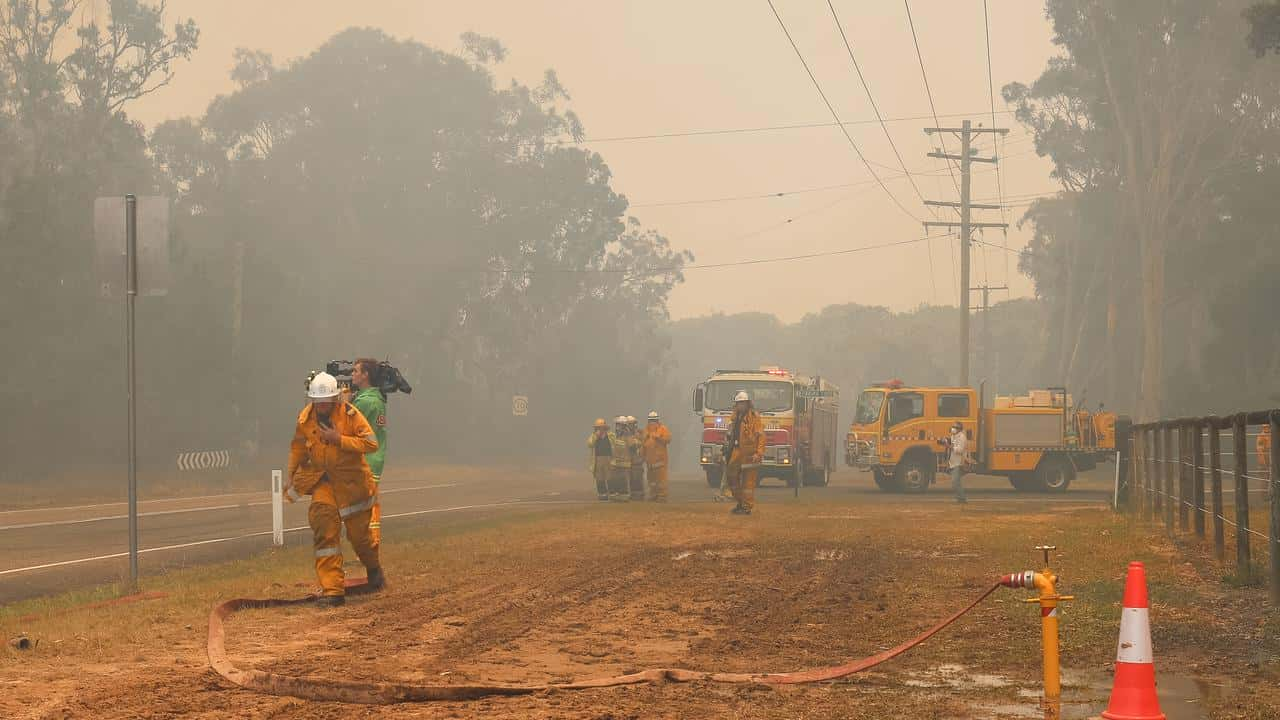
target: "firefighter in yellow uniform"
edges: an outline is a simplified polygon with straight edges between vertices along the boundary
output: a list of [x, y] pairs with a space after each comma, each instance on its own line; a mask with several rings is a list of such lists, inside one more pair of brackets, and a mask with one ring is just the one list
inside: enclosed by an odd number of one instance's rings
[[658, 413], [654, 411], [649, 413], [646, 427], [642, 434], [643, 459], [647, 467], [648, 493], [648, 500], [655, 502], [668, 502], [668, 446], [671, 441], [671, 432], [661, 423]]
[[740, 515], [751, 515], [755, 504], [755, 492], [759, 466], [762, 461], [765, 448], [765, 436], [761, 417], [754, 409], [747, 393], [741, 390], [735, 397], [734, 414], [731, 423], [725, 475], [727, 483], [737, 503], [730, 513]]
[[643, 449], [643, 437], [638, 425], [638, 420], [633, 416], [627, 416], [627, 424], [628, 444], [631, 465], [629, 477], [629, 500], [645, 501], [645, 463]]
[[588, 459], [589, 469], [592, 473], [595, 482], [598, 500], [603, 501], [609, 500], [609, 482], [611, 469], [612, 449], [612, 442], [609, 437], [607, 422], [601, 417], [595, 421], [592, 434], [587, 437]]
[[625, 501], [630, 499], [629, 490], [631, 471], [631, 453], [630, 438], [627, 432], [627, 420], [625, 416], [618, 416], [615, 420], [615, 430], [608, 435], [611, 444], [612, 454], [610, 462], [610, 475], [608, 489], [610, 498]]
[[316, 571], [322, 590], [321, 603], [330, 606], [342, 605], [346, 596], [340, 542], [343, 525], [358, 557], [367, 570], [368, 586], [380, 590], [385, 584], [377, 546], [373, 544], [369, 526], [376, 495], [371, 471], [364, 455], [377, 449], [378, 445], [372, 428], [357, 408], [341, 399], [337, 381], [331, 374], [321, 372], [312, 377], [307, 392], [310, 402], [299, 415], [288, 462], [288, 496], [291, 502], [306, 494], [312, 497], [308, 518], [312, 529]]

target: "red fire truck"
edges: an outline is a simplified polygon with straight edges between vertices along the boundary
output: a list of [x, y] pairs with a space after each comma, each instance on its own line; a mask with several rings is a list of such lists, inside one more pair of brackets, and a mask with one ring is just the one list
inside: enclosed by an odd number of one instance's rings
[[709, 487], [719, 488], [724, 466], [722, 449], [726, 442], [733, 411], [733, 398], [739, 391], [746, 391], [765, 426], [766, 448], [759, 474], [759, 479], [772, 478], [784, 480], [790, 488], [800, 485], [826, 486], [832, 471], [836, 469], [841, 445], [839, 441], [839, 392], [837, 387], [821, 378], [798, 375], [778, 367], [768, 366], [757, 370], [719, 370], [696, 387], [693, 397], [693, 410], [702, 417], [700, 459]]

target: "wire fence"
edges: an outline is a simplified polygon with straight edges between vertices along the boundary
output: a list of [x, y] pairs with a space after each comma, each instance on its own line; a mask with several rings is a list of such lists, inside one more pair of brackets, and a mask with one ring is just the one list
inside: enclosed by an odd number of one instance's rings
[[[1236, 414], [1230, 417], [1180, 418], [1134, 425], [1121, 444], [1124, 499], [1122, 508], [1149, 522], [1162, 522], [1170, 534], [1191, 533], [1204, 542], [1211, 530], [1214, 554], [1219, 561], [1228, 562], [1227, 529], [1234, 535], [1233, 551], [1237, 578], [1247, 584], [1266, 576], [1272, 603], [1280, 606], [1280, 446], [1271, 440], [1280, 435], [1280, 409]], [[1254, 561], [1255, 553], [1266, 556], [1265, 570]], [[1225, 506], [1229, 496], [1232, 508]]]

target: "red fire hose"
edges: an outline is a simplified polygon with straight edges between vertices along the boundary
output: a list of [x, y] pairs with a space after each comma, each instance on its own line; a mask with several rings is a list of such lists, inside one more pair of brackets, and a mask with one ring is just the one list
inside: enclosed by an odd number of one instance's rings
[[[707, 681], [720, 683], [793, 684], [827, 681], [858, 673], [887, 661], [920, 644], [956, 621], [979, 604], [1001, 586], [997, 583], [985, 591], [971, 603], [911, 640], [881, 653], [835, 666], [788, 673], [728, 673], [661, 668], [624, 675], [558, 684], [502, 685], [430, 685], [364, 682], [300, 677], [240, 668], [231, 663], [226, 654], [224, 620], [238, 610], [291, 606], [313, 602], [314, 596], [295, 599], [233, 599], [214, 606], [209, 619], [208, 656], [213, 670], [232, 683], [246, 689], [273, 695], [294, 697], [307, 700], [370, 704], [388, 704], [408, 702], [472, 700], [489, 696], [515, 696], [555, 690], [580, 690], [646, 683]], [[349, 586], [349, 594], [365, 593], [363, 584]]]

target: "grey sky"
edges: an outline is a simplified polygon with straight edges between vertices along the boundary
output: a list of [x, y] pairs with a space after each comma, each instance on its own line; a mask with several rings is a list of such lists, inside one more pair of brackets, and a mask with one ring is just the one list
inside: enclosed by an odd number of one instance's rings
[[[202, 31], [200, 51], [170, 86], [134, 105], [131, 114], [148, 125], [176, 116], [201, 114], [212, 96], [231, 90], [228, 74], [236, 46], [268, 50], [280, 61], [306, 54], [335, 33], [352, 25], [371, 26], [447, 50], [459, 49], [458, 35], [469, 30], [499, 38], [511, 51], [499, 74], [536, 85], [544, 68], [555, 68], [591, 138], [830, 121], [830, 116], [764, 0], [599, 0], [426, 2], [422, 0], [377, 0], [361, 3], [322, 0], [169, 0], [169, 18], [195, 17]], [[871, 180], [871, 176], [836, 128], [815, 128], [762, 133], [595, 144], [615, 173], [615, 187], [637, 205], [782, 192]], [[932, 241], [932, 267], [925, 243], [828, 258], [724, 269], [690, 271], [670, 302], [674, 318], [714, 312], [769, 311], [789, 321], [833, 303], [857, 302], [906, 309], [924, 303], [955, 304], [957, 292], [955, 239]], [[923, 229], [873, 184], [760, 200], [633, 208], [634, 215], [707, 263], [823, 252], [920, 237]], [[974, 123], [990, 124], [982, 0], [912, 0], [911, 6], [938, 114], [972, 113]], [[899, 0], [839, 0], [834, 4], [883, 116], [920, 117], [930, 113], [903, 5]], [[778, 10], [843, 121], [875, 118], [824, 0], [775, 0]], [[1042, 3], [1034, 0], [989, 0], [995, 92], [1008, 81], [1034, 79], [1054, 50]], [[932, 173], [916, 179], [923, 196], [954, 201], [956, 192], [942, 162], [925, 157], [935, 145], [921, 130], [933, 121], [890, 122], [889, 128], [909, 170]], [[1012, 127], [1001, 170], [1005, 195], [1021, 196], [1055, 190], [1047, 162], [1035, 156], [1028, 138], [1004, 114], [996, 120]], [[1030, 284], [1016, 272], [1016, 257], [996, 248], [975, 252], [973, 283], [1010, 284], [1015, 295], [1030, 294]], [[870, 161], [896, 169], [895, 158], [878, 123], [851, 126], [850, 133]], [[899, 176], [885, 184], [916, 218], [930, 216], [907, 181]], [[998, 187], [990, 166], [978, 165], [973, 197], [995, 197]], [[1022, 248], [1029, 234], [1014, 228], [1008, 237], [1009, 248]], [[986, 240], [999, 245], [999, 233], [987, 233]], [[902, 174], [876, 167], [883, 178]], [[990, 211], [974, 219], [997, 220]]]

